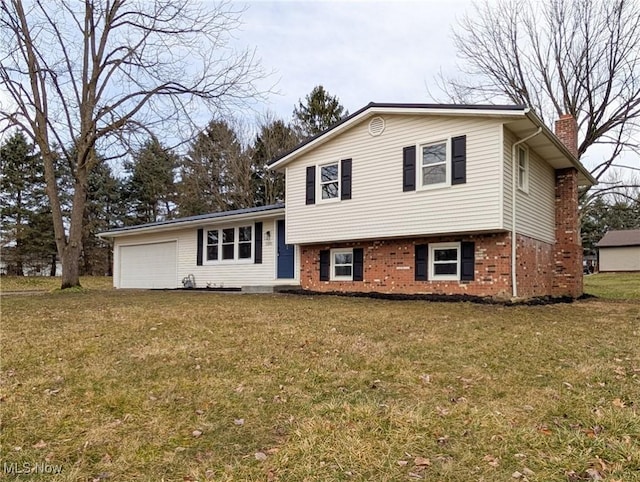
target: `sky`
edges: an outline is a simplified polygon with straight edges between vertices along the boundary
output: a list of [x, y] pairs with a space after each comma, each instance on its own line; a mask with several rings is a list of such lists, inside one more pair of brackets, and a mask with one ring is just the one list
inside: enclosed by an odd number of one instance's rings
[[[235, 33], [237, 47], [254, 49], [264, 69], [273, 73], [259, 84], [264, 90], [273, 85], [276, 92], [253, 106], [256, 111], [263, 114], [267, 111], [284, 120], [290, 120], [295, 106], [317, 85], [323, 85], [330, 94], [337, 96], [343, 106], [351, 113], [371, 102], [447, 102], [446, 95], [438, 88], [437, 76], [453, 77], [461, 76], [452, 35], [457, 23], [467, 13], [473, 11], [473, 0], [446, 0], [376, 1], [354, 0], [275, 1], [255, 0], [241, 3], [234, 0], [234, 4], [247, 6], [242, 16], [242, 27]], [[593, 146], [581, 160], [589, 168], [596, 166], [610, 152], [607, 147]], [[638, 164], [637, 156], [628, 154], [622, 156], [625, 164]], [[623, 170], [616, 174], [626, 179], [633, 171]]]
[[264, 89], [275, 83], [276, 94], [269, 95], [267, 101], [255, 106], [258, 111], [270, 111], [280, 118], [289, 120], [295, 105], [317, 85], [323, 85], [329, 93], [338, 97], [342, 105], [352, 113], [370, 102], [432, 102], [436, 100], [428, 91], [441, 95], [434, 80], [439, 72], [454, 73], [456, 60], [450, 28], [471, 4], [471, 0], [378, 1], [325, 1], [254, 1], [244, 2], [247, 8], [242, 17], [243, 26], [235, 33], [237, 45], [256, 49], [256, 54], [265, 70], [274, 72], [261, 85]]

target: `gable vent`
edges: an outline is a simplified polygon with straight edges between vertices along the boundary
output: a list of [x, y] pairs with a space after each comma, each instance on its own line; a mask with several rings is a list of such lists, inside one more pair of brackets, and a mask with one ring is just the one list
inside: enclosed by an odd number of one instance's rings
[[385, 123], [383, 118], [378, 116], [371, 119], [369, 123], [368, 130], [370, 135], [374, 137], [379, 136], [382, 134], [385, 128]]

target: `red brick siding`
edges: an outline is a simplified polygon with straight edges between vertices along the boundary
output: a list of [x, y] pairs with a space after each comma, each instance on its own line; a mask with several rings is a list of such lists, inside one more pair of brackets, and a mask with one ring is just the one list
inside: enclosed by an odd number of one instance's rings
[[556, 171], [555, 211], [556, 215], [556, 243], [554, 253], [555, 275], [552, 293], [555, 296], [564, 296], [579, 297], [583, 292], [582, 249], [580, 235], [578, 211], [578, 172], [574, 167]]
[[[377, 240], [347, 243], [335, 243], [301, 246], [301, 288], [316, 291], [371, 292], [414, 294], [466, 294], [480, 296], [511, 297], [511, 249], [509, 233], [496, 233], [487, 235], [445, 236], [424, 238]], [[470, 282], [452, 281], [415, 281], [415, 245], [457, 241], [462, 240], [475, 242], [475, 280]], [[530, 238], [518, 236], [519, 297], [543, 296], [550, 294], [553, 277], [553, 246]], [[339, 281], [319, 281], [319, 253], [323, 249], [359, 247], [364, 249], [364, 278], [363, 282]]]

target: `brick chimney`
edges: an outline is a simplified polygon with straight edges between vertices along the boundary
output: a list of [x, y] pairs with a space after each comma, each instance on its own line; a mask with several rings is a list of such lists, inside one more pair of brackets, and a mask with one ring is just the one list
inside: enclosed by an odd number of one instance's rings
[[570, 114], [563, 114], [555, 123], [555, 134], [575, 157], [578, 158], [578, 127], [576, 119]]
[[[553, 292], [554, 296], [565, 296], [576, 298], [583, 294], [583, 277], [582, 266], [583, 252], [581, 244], [578, 204], [578, 172], [575, 166], [556, 170], [555, 175], [555, 220], [556, 218], [554, 257], [555, 267], [554, 271]], [[575, 157], [578, 158], [578, 128], [576, 119], [570, 114], [564, 114], [555, 122], [555, 134]]]

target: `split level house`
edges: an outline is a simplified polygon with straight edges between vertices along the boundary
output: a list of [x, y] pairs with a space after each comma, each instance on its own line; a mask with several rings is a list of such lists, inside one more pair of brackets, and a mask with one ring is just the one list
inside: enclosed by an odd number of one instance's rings
[[596, 182], [577, 159], [577, 123], [570, 115], [557, 120], [554, 134], [530, 108], [518, 105], [500, 106], [371, 103], [270, 163], [270, 167], [286, 174], [285, 204], [185, 218], [119, 229], [101, 235], [114, 240], [114, 285], [119, 288], [181, 288], [183, 279], [192, 275], [197, 287], [230, 287], [254, 289], [284, 285], [320, 292], [374, 292], [412, 294], [467, 295], [512, 298], [547, 296], [577, 297], [582, 294], [582, 248], [580, 244], [578, 212], [578, 188]]

